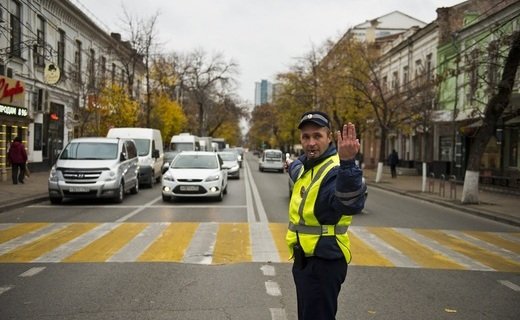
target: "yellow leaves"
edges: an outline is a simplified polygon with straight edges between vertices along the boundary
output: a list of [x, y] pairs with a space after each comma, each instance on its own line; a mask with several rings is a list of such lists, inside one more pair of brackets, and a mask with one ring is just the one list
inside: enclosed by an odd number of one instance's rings
[[152, 128], [156, 128], [160, 130], [162, 134], [163, 141], [169, 141], [172, 135], [176, 134], [182, 131], [187, 121], [187, 119], [179, 104], [175, 101], [171, 100], [166, 94], [159, 94], [154, 95], [152, 100], [153, 106], [151, 113], [150, 120], [151, 121], [150, 125]]

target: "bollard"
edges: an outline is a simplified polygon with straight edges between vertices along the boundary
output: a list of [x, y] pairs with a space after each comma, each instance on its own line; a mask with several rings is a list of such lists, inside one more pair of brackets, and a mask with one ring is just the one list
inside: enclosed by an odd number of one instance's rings
[[450, 178], [450, 198], [455, 199], [457, 198], [457, 192], [456, 181], [456, 177], [455, 175], [451, 175]]
[[439, 195], [443, 197], [445, 196], [445, 181], [446, 179], [444, 174], [443, 173], [440, 177], [439, 186]]
[[432, 172], [429, 177], [428, 182], [428, 192], [433, 193], [434, 193], [435, 176], [436, 175]]

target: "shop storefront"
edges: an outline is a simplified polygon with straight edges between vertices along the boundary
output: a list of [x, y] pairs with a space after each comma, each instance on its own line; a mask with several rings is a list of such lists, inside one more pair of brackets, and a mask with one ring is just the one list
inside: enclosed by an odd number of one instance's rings
[[25, 85], [22, 81], [9, 78], [4, 76], [0, 76], [0, 179], [5, 182], [10, 175], [10, 167], [7, 158], [7, 154], [10, 144], [16, 136], [20, 136], [25, 146], [27, 147], [28, 129], [30, 122], [29, 113], [25, 103]]

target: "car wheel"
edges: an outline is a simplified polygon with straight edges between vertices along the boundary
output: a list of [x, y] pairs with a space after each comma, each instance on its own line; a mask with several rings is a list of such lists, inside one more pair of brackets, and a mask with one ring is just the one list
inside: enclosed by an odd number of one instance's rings
[[117, 203], [122, 203], [124, 198], [124, 192], [125, 194], [124, 188], [124, 184], [122, 181], [119, 186], [119, 188], [117, 194], [114, 198], [114, 202]]
[[162, 196], [162, 200], [165, 202], [169, 202], [171, 199], [171, 197], [163, 194]]
[[227, 194], [228, 193], [227, 186], [227, 184], [224, 189], [223, 194]]
[[131, 194], [138, 194], [139, 190], [139, 184], [137, 180], [136, 183], [134, 187], [130, 190]]
[[52, 205], [53, 204], [60, 204], [62, 202], [63, 198], [59, 197], [50, 197], [49, 199]]
[[149, 188], [153, 188], [155, 183], [155, 179], [154, 174], [152, 171], [148, 185]]
[[217, 197], [216, 195], [216, 201], [220, 201], [219, 202], [223, 201], [223, 191], [221, 191]]

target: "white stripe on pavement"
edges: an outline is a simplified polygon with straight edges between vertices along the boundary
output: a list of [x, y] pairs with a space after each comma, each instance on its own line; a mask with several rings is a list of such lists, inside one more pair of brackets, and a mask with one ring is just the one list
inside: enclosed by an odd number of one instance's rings
[[517, 292], [520, 292], [520, 286], [517, 285], [507, 280], [498, 280], [498, 282], [507, 287]]
[[283, 308], [269, 308], [271, 316], [271, 320], [285, 320], [287, 319], [285, 311]]
[[40, 229], [35, 230], [29, 233], [19, 237], [13, 239], [0, 245], [0, 255], [4, 254], [19, 247], [32, 242], [53, 232], [64, 228], [70, 224], [68, 223], [55, 223], [46, 226]]
[[282, 296], [280, 287], [278, 283], [274, 281], [269, 280], [265, 282], [266, 291], [268, 295], [273, 296]]
[[259, 218], [259, 222], [267, 223], [268, 221], [266, 213], [262, 202], [256, 185], [250, 170], [249, 166], [245, 166], [250, 179], [249, 181], [251, 186], [253, 195], [256, 205]]
[[252, 262], [280, 262], [280, 257], [276, 246], [273, 239], [267, 223], [249, 223], [250, 233], [250, 239], [252, 254]]
[[120, 250], [106, 261], [113, 262], [132, 262], [136, 261], [139, 256], [145, 251], [170, 224], [170, 223], [162, 222], [164, 223], [151, 223], [143, 230], [130, 241]]
[[127, 220], [135, 215], [148, 208], [154, 203], [161, 199], [161, 197], [158, 197], [154, 199], [134, 210], [126, 215], [116, 220], [115, 222], [123, 222]]
[[18, 276], [21, 277], [31, 277], [39, 273], [45, 269], [47, 268], [45, 267], [33, 267]]
[[200, 223], [184, 255], [183, 262], [187, 263], [204, 264], [208, 265], [212, 263], [213, 254], [216, 241], [216, 237], [218, 229], [218, 224], [214, 222], [207, 223]]
[[0, 295], [4, 293], [13, 288], [13, 286], [2, 286], [4, 287], [0, 287]]

